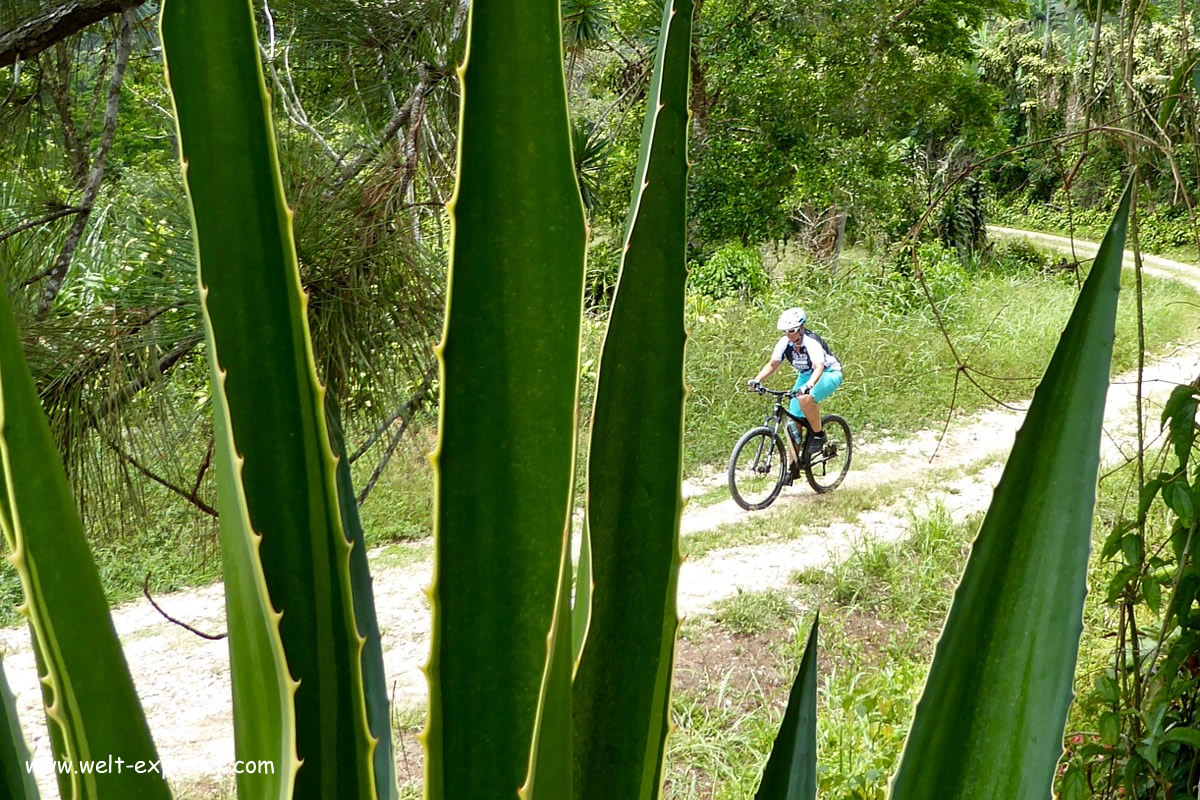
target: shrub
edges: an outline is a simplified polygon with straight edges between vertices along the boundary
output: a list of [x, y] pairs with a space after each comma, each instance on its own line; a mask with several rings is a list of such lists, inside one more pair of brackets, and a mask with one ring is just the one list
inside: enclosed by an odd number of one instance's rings
[[761, 254], [757, 249], [736, 243], [729, 243], [721, 247], [703, 262], [694, 262], [689, 275], [689, 287], [697, 293], [718, 299], [733, 296], [749, 299], [759, 295], [769, 287], [769, 278], [764, 268]]

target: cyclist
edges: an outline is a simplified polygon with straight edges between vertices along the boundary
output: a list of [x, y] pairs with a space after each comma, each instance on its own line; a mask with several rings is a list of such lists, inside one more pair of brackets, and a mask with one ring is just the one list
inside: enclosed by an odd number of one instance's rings
[[[774, 373], [786, 359], [799, 372], [793, 390], [799, 392], [799, 396], [791, 401], [790, 410], [793, 415], [803, 414], [813, 431], [808, 448], [809, 457], [821, 451], [827, 441], [822, 427], [819, 405], [834, 393], [843, 380], [840, 363], [820, 337], [806, 329], [807, 316], [803, 308], [789, 308], [780, 315], [776, 327], [785, 334], [777, 343], [770, 358], [755, 378], [747, 382], [752, 389], [759, 390], [762, 381]], [[788, 421], [794, 448], [799, 447], [800, 435], [794, 422]]]

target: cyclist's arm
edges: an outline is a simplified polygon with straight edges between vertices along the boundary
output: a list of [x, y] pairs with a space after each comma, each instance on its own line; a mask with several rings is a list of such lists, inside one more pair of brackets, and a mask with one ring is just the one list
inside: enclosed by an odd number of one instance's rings
[[779, 367], [782, 363], [782, 360], [776, 359], [770, 359], [767, 363], [760, 371], [754, 380], [760, 383], [773, 374]]
[[813, 368], [812, 373], [805, 385], [805, 390], [810, 391], [817, 384], [826, 368], [825, 363], [825, 352], [823, 347], [814, 338], [807, 337], [806, 347], [808, 351]]
[[806, 383], [804, 389], [809, 391], [816, 386], [826, 368], [823, 360], [816, 363], [810, 377]]

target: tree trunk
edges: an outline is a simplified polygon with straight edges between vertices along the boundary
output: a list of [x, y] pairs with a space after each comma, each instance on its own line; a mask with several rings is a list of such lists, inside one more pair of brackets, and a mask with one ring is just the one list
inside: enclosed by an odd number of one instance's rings
[[128, 11], [123, 17], [120, 38], [116, 44], [116, 55], [108, 92], [104, 121], [99, 143], [78, 206], [80, 210], [73, 220], [71, 228], [51, 270], [47, 275], [47, 282], [38, 306], [38, 316], [43, 316], [50, 311], [65, 279], [75, 251], [81, 239], [102, 184], [108, 154], [115, 136], [120, 93], [125, 70], [130, 58], [132, 39], [133, 11]]
[[[701, 48], [693, 45], [691, 57], [691, 87], [690, 108], [692, 115], [692, 140], [690, 144], [694, 157], [702, 150], [706, 141], [708, 122], [711, 110], [716, 98], [709, 95], [704, 67], [701, 61]], [[694, 0], [693, 24], [697, 32], [700, 28], [700, 19], [704, 0]]]
[[829, 265], [832, 274], [836, 274], [840, 259], [840, 255], [844, 245], [846, 224], [848, 215], [843, 211], [839, 211], [837, 215], [837, 231], [833, 251], [830, 258]]

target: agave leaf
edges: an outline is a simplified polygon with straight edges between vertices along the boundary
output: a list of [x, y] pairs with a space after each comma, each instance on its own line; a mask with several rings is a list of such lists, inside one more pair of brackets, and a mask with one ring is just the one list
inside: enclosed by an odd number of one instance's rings
[[574, 662], [574, 651], [572, 635], [571, 576], [569, 552], [564, 552], [556, 613], [548, 640], [550, 651], [541, 693], [530, 761], [530, 773], [520, 793], [522, 800], [562, 800], [571, 796], [572, 778], [571, 738], [562, 734], [570, 731], [572, 710], [571, 682]]
[[398, 796], [391, 728], [390, 702], [383, 658], [382, 640], [375, 607], [364, 533], [358, 509], [339, 411], [331, 402], [329, 419], [333, 451], [337, 457], [337, 486], [343, 526], [351, 543], [350, 566], [354, 609], [360, 635], [365, 639], [362, 656], [363, 679], [367, 702], [366, 707], [371, 734], [380, 741], [373, 754], [376, 791], [380, 799]]
[[1111, 360], [1121, 265], [1132, 189], [1128, 187], [1022, 426], [975, 543], [941, 637], [891, 791], [892, 800], [1006, 799], [1048, 797], [1062, 742], [1080, 636], [1103, 411]]
[[640, 149], [622, 267], [601, 359], [589, 450], [586, 534], [590, 537], [592, 586], [590, 620], [575, 681], [575, 797], [580, 798], [656, 798], [662, 780], [676, 629], [676, 585], [680, 560], [679, 541], [683, 384], [686, 188], [686, 131], [692, 7], [690, 0], [668, 0], [665, 7]]
[[335, 797], [342, 799], [377, 797], [374, 755], [379, 743], [370, 726], [362, 656], [365, 643], [356, 620], [350, 551], [338, 498], [336, 471], [325, 414], [325, 393], [317, 378], [288, 209], [284, 197], [250, 4], [245, 0], [168, 0], [162, 11], [161, 27], [200, 264], [199, 276], [213, 378], [223, 562], [225, 570], [237, 758], [273, 761], [275, 773], [240, 774], [239, 794], [246, 798]]
[[[25, 596], [20, 610], [28, 621], [39, 668], [54, 758], [73, 762], [107, 760], [110, 755], [131, 763], [159, 761], [114, 629], [100, 580], [57, 452], [20, 345], [7, 296], [0, 291], [0, 500], [0, 526]], [[170, 798], [170, 793], [160, 771], [153, 776], [135, 774], [132, 770], [85, 774], [78, 769], [56, 775], [62, 796], [84, 800], [113, 797]], [[5, 745], [3, 774], [25, 770], [25, 763], [12, 764], [20, 749]]]
[[31, 763], [29, 750], [22, 731], [15, 705], [15, 698], [10, 688], [4, 671], [0, 667], [0, 710], [3, 714], [3, 732], [0, 736], [0, 796], [14, 800], [38, 800], [39, 795], [33, 773], [26, 767]]
[[441, 362], [440, 440], [435, 457], [435, 562], [429, 716], [426, 731], [426, 796], [432, 800], [510, 800], [532, 772], [537, 793], [554, 798], [550, 776], [530, 763], [535, 725], [539, 734], [539, 759], [566, 758], [569, 717], [554, 712], [566, 690], [549, 643], [570, 630], [566, 614], [552, 630], [560, 600], [571, 508], [583, 286], [584, 214], [571, 154], [558, 3], [553, 0], [501, 1], [471, 4], [465, 61], [460, 71], [462, 87], [457, 187], [450, 207], [453, 229], [446, 329], [438, 351]]
[[574, 664], [578, 664], [586, 638], [591, 609], [592, 579], [590, 536], [586, 533], [586, 524], [581, 539], [580, 554], [576, 570], [574, 592], [574, 603], [572, 609], [572, 645]]
[[819, 615], [813, 622], [794, 686], [791, 691], [786, 711], [756, 794], [756, 800], [815, 800], [817, 789], [816, 719], [817, 686], [817, 643]]

